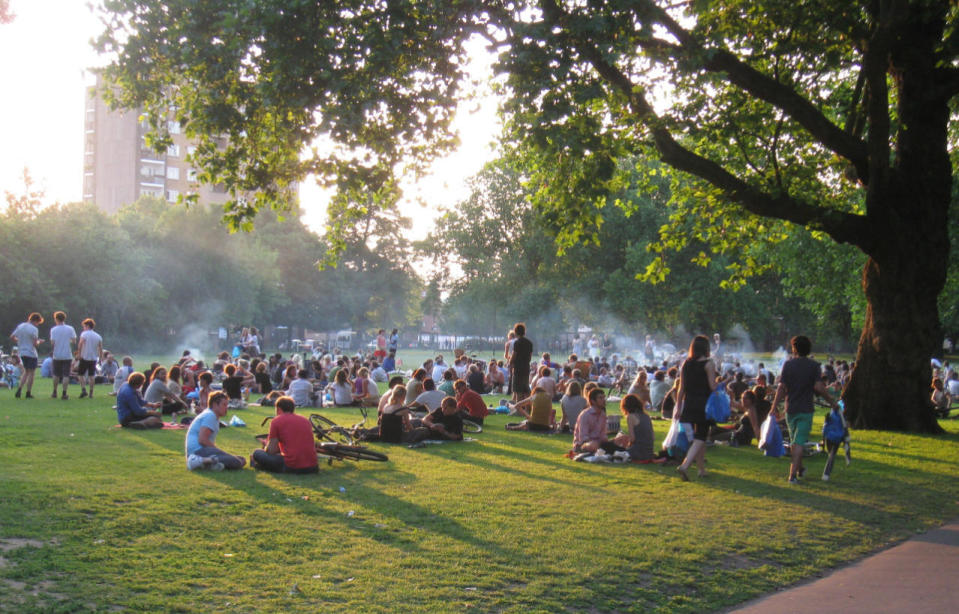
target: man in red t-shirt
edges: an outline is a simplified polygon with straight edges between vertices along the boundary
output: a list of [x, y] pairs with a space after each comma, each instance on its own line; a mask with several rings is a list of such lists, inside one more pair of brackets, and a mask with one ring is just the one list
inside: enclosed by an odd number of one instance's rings
[[485, 402], [480, 395], [469, 387], [465, 380], [459, 379], [454, 384], [454, 389], [456, 393], [457, 409], [466, 414], [463, 417], [475, 423], [482, 425], [485, 417], [489, 412]]
[[294, 413], [295, 403], [291, 396], [278, 397], [275, 403], [276, 416], [271, 422], [269, 436], [264, 450], [255, 450], [250, 457], [251, 467], [277, 473], [314, 473], [318, 471], [317, 455], [313, 437], [313, 431], [309, 420]]

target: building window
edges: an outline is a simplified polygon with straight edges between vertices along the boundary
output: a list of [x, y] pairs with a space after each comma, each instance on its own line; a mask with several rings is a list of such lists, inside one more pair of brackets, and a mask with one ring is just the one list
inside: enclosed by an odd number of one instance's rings
[[186, 176], [189, 181], [193, 182], [197, 181], [197, 173], [195, 169], [193, 168], [188, 168], [187, 171]]
[[170, 120], [172, 121], [168, 121], [167, 127], [170, 134], [180, 134], [181, 130], [180, 122]]
[[166, 200], [171, 203], [177, 201], [180, 193], [176, 190], [166, 190]]
[[173, 180], [178, 180], [180, 177], [179, 168], [174, 166], [168, 166], [166, 170], [166, 178]]
[[168, 148], [166, 152], [168, 156], [173, 157], [180, 157], [180, 146], [177, 144], [171, 144]]

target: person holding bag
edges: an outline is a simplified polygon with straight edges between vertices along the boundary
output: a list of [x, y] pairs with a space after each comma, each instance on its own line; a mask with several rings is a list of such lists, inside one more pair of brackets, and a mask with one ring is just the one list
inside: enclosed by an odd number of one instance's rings
[[676, 404], [677, 411], [681, 412], [679, 421], [693, 424], [693, 441], [682, 464], [676, 468], [683, 481], [688, 481], [688, 469], [695, 460], [699, 477], [705, 477], [705, 445], [709, 430], [709, 423], [706, 416], [706, 402], [716, 386], [716, 367], [710, 359], [710, 346], [708, 337], [698, 335], [691, 341], [687, 357], [681, 368]]

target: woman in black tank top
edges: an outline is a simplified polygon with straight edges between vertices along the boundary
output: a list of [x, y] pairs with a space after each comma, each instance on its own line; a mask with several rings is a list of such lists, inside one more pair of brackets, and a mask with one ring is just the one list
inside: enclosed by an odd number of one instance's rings
[[692, 423], [694, 431], [694, 438], [684, 461], [677, 469], [684, 481], [688, 480], [687, 470], [694, 460], [697, 464], [699, 477], [705, 476], [705, 443], [709, 428], [705, 412], [706, 403], [710, 394], [716, 385], [716, 377], [715, 366], [709, 358], [709, 339], [701, 335], [694, 338], [690, 345], [688, 355], [681, 368], [679, 390], [677, 394], [677, 405], [682, 407], [680, 421]]

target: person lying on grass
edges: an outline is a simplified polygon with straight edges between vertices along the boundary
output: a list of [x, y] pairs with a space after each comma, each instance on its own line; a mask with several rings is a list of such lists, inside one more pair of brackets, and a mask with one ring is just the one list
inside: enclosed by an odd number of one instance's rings
[[595, 387], [590, 389], [587, 396], [589, 407], [579, 415], [574, 431], [573, 446], [573, 453], [596, 453], [600, 448], [609, 455], [624, 448], [607, 439], [607, 432], [606, 399], [604, 391], [600, 388]]
[[209, 396], [209, 407], [198, 415], [191, 423], [185, 439], [187, 465], [189, 470], [204, 468], [218, 471], [224, 469], [241, 469], [246, 465], [246, 459], [242, 456], [228, 454], [215, 446], [215, 439], [220, 427], [219, 420], [227, 414], [229, 400], [227, 394], [222, 391], [214, 391]]
[[463, 427], [462, 419], [457, 408], [457, 401], [452, 397], [445, 397], [441, 403], [441, 407], [428, 415], [423, 420], [423, 426], [429, 430], [429, 438], [459, 441], [463, 439], [462, 431]]
[[308, 419], [294, 413], [296, 405], [290, 396], [281, 396], [275, 401], [276, 417], [270, 422], [269, 438], [265, 444], [265, 449], [255, 450], [250, 457], [250, 466], [255, 469], [262, 469], [270, 472], [304, 474], [318, 472], [317, 456], [312, 427]]
[[128, 378], [127, 382], [122, 384], [117, 394], [117, 416], [119, 424], [123, 427], [135, 429], [146, 429], [161, 428], [163, 424], [160, 412], [154, 410], [159, 407], [159, 403], [146, 403], [140, 395], [140, 390], [145, 380], [145, 374], [138, 372], [134, 372]]
[[544, 387], [536, 386], [533, 390], [531, 396], [521, 401], [509, 405], [510, 409], [517, 411], [527, 419], [522, 422], [508, 424], [504, 427], [508, 430], [525, 430], [539, 432], [552, 432], [556, 429], [555, 418], [556, 413], [552, 406], [552, 400], [548, 392]]

